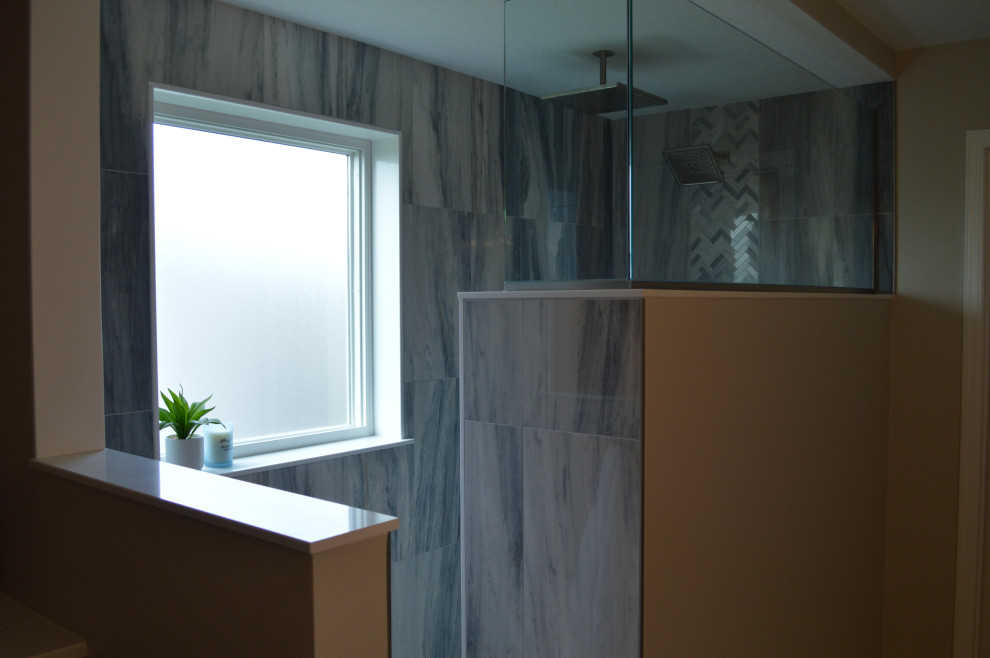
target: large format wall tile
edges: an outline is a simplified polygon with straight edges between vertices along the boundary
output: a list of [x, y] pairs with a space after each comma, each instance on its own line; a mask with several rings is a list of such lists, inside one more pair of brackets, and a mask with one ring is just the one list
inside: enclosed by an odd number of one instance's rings
[[562, 222], [506, 217], [506, 281], [565, 281], [579, 279], [607, 279], [613, 277], [613, 233], [612, 229]]
[[505, 101], [506, 123], [506, 213], [513, 216], [536, 220], [577, 223], [605, 228], [611, 227], [612, 193], [612, 151], [610, 121], [556, 105], [514, 90], [508, 90]]
[[460, 575], [460, 544], [456, 543], [392, 564], [391, 573], [392, 658], [455, 658], [461, 655], [461, 616], [459, 591]]
[[413, 478], [415, 454], [414, 446], [404, 446], [396, 448], [368, 452], [361, 455], [364, 466], [365, 498], [363, 508], [400, 518], [400, 528], [392, 533], [391, 548], [392, 562], [416, 555], [416, 532], [418, 524], [413, 509]]
[[415, 554], [415, 528], [412, 510], [412, 477], [414, 453], [409, 445], [256, 473], [236, 477], [246, 481], [394, 516], [400, 518], [400, 529], [392, 532], [391, 545], [392, 560], [396, 561]]
[[464, 419], [520, 426], [523, 418], [522, 403], [519, 393], [522, 381], [523, 337], [523, 301], [516, 299], [462, 301], [463, 371], [463, 411]]
[[321, 31], [280, 20], [268, 19], [265, 28], [266, 60], [270, 64], [264, 69], [264, 103], [314, 114], [331, 115], [330, 82], [331, 49], [341, 40]]
[[576, 279], [578, 270], [577, 255], [577, 225], [570, 223], [545, 221], [507, 216], [505, 225], [506, 239], [506, 281], [563, 281]]
[[685, 111], [636, 118], [634, 122], [632, 236], [633, 277], [638, 280], [657, 281], [686, 281], [689, 276], [690, 200], [686, 190], [677, 184], [662, 155], [664, 149], [691, 146], [691, 112]]
[[365, 487], [364, 468], [361, 454], [250, 474], [236, 477], [240, 479], [262, 485], [360, 508], [365, 504]]
[[876, 160], [876, 214], [889, 214], [895, 212], [895, 140], [895, 107], [894, 82], [890, 81], [845, 88], [840, 90], [854, 99], [873, 112], [875, 130]]
[[[642, 300], [586, 299], [522, 300], [522, 335], [526, 337], [523, 347], [521, 396], [523, 408], [523, 426], [637, 439], [641, 437], [642, 373]], [[469, 376], [478, 376], [465, 370], [465, 391], [472, 385]], [[500, 419], [476, 418], [496, 422], [507, 422]], [[478, 369], [482, 377], [488, 372], [484, 369]], [[509, 389], [492, 386], [494, 391]]]
[[101, 2], [101, 84], [100, 117], [101, 168], [107, 170], [149, 173], [149, 81], [165, 82], [170, 54], [170, 3], [153, 0], [119, 0]]
[[395, 53], [348, 39], [331, 37], [332, 48], [329, 71], [330, 83], [325, 88], [330, 90], [331, 107], [330, 114], [343, 119], [397, 131], [401, 129], [409, 91], [403, 87], [403, 78], [412, 63]]
[[761, 149], [760, 204], [760, 219], [783, 219], [870, 214], [874, 213], [874, 157], [873, 116], [870, 110], [840, 91], [824, 91], [761, 100], [759, 133]]
[[[150, 210], [147, 175], [102, 171], [101, 176], [101, 291], [103, 334], [104, 390], [105, 413], [114, 414], [157, 409], [155, 387], [152, 377], [154, 359], [152, 342]], [[135, 454], [146, 454], [149, 448], [153, 451], [154, 434], [149, 431], [142, 438], [132, 437], [132, 441], [142, 441], [148, 444]]]
[[224, 3], [199, 1], [176, 5], [180, 11], [174, 20], [184, 27], [181, 43], [175, 43], [171, 51], [170, 76], [168, 83], [237, 99], [261, 102], [264, 98], [263, 89], [266, 64], [266, 16]]
[[523, 441], [523, 532], [525, 649], [528, 656], [568, 658], [631, 657], [639, 655], [640, 629], [641, 526], [641, 444], [636, 441], [526, 429]]
[[504, 279], [502, 221], [499, 215], [470, 213], [415, 206], [403, 206], [401, 237], [402, 265], [401, 283], [403, 306], [402, 323], [405, 367], [403, 375], [407, 382], [458, 377], [458, 326], [457, 293], [462, 291], [500, 290]]
[[464, 426], [464, 520], [463, 549], [465, 658], [523, 657], [523, 495], [522, 428], [465, 421]]
[[106, 448], [129, 453], [148, 458], [155, 459], [155, 447], [153, 442], [148, 440], [149, 436], [157, 436], [158, 419], [157, 410], [116, 414], [105, 415]]
[[414, 205], [501, 215], [503, 211], [501, 160], [501, 90], [499, 85], [409, 59], [404, 72], [403, 142], [402, 149], [403, 171], [402, 202]]
[[760, 221], [761, 271], [761, 283], [790, 285], [845, 287], [869, 289], [873, 288], [873, 234], [874, 216], [869, 214], [849, 217], [830, 217], [784, 220], [764, 220]]
[[447, 379], [428, 382], [415, 382], [406, 384], [404, 409], [409, 419], [406, 424], [415, 440], [411, 522], [409, 526], [414, 537], [415, 554], [419, 554], [458, 541], [460, 534], [460, 521], [459, 424], [458, 420], [459, 398], [458, 379]]

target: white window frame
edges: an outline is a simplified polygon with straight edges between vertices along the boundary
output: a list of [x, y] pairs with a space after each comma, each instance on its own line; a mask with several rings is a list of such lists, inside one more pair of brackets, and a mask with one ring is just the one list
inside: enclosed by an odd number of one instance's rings
[[[349, 222], [350, 277], [349, 307], [355, 322], [350, 322], [350, 361], [352, 376], [351, 416], [353, 424], [341, 429], [260, 437], [247, 441], [235, 441], [234, 458], [372, 436], [400, 439], [404, 436], [401, 418], [401, 367], [397, 361], [376, 360], [373, 345], [382, 345], [382, 354], [394, 360], [399, 355], [398, 260], [398, 134], [282, 109], [230, 100], [157, 84], [151, 86], [152, 124], [156, 123], [345, 154], [350, 157], [352, 191], [350, 212], [359, 218]], [[152, 314], [155, 314], [154, 230], [152, 225]], [[153, 152], [149, 152], [150, 165], [153, 177]], [[376, 287], [383, 292], [377, 297], [372, 293]], [[377, 229], [381, 240], [372, 240]], [[153, 335], [158, 322], [153, 316]], [[152, 222], [155, 205], [151, 202]]]

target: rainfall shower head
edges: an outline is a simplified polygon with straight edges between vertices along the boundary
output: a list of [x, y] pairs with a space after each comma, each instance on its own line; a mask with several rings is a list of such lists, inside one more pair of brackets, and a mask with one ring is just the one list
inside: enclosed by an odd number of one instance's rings
[[665, 150], [663, 154], [671, 170], [680, 185], [690, 185], [723, 182], [723, 177], [718, 162], [726, 162], [730, 159], [728, 153], [715, 153], [708, 144], [701, 145]]
[[[622, 83], [606, 83], [606, 59], [615, 53], [608, 50], [599, 50], [592, 53], [600, 62], [600, 85], [543, 95], [541, 99], [588, 114], [604, 114], [627, 109], [628, 87]], [[632, 109], [635, 110], [667, 104], [668, 100], [633, 87], [632, 92]]]

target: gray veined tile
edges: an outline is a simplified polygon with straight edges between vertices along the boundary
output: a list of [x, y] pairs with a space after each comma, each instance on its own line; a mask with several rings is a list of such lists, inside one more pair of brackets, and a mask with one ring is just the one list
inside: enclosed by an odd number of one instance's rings
[[634, 122], [633, 167], [632, 239], [633, 277], [640, 280], [663, 281], [684, 281], [689, 279], [689, 250], [690, 208], [688, 191], [678, 184], [662, 155], [664, 149], [691, 145], [691, 111], [682, 111], [637, 118]]
[[466, 421], [464, 425], [463, 460], [464, 501], [463, 528], [464, 623], [466, 658], [485, 658], [490, 656], [523, 657], [523, 492], [522, 429], [518, 428]]
[[875, 131], [877, 189], [876, 194], [876, 213], [881, 214], [893, 213], [895, 208], [895, 114], [894, 82], [889, 81], [844, 88], [840, 90], [854, 99], [873, 112]]
[[523, 426], [637, 439], [641, 438], [642, 366], [642, 304], [640, 300], [560, 300], [524, 300], [522, 314], [524, 342], [522, 376]]
[[872, 111], [838, 90], [832, 90], [760, 100], [761, 186], [760, 193], [761, 219], [785, 219], [872, 214], [874, 210], [874, 124]]
[[239, 479], [274, 488], [360, 508], [364, 506], [364, 470], [360, 454], [275, 469], [235, 477]]
[[873, 288], [873, 232], [874, 216], [870, 214], [850, 217], [825, 217], [789, 220], [760, 221], [760, 282], [770, 284], [865, 288]]
[[525, 653], [543, 658], [618, 658], [639, 656], [640, 630], [641, 520], [641, 443], [627, 440], [526, 429], [523, 440], [523, 529]]
[[350, 455], [344, 457], [314, 462], [273, 472], [274, 486], [310, 496], [361, 508], [366, 506], [365, 487], [365, 470], [361, 455]]
[[100, 119], [101, 169], [147, 173], [149, 160], [149, 81], [167, 82], [167, 64], [170, 54], [168, 37], [170, 24], [170, 3], [153, 0], [106, 0], [100, 3], [101, 19], [100, 64]]
[[522, 301], [517, 299], [491, 299], [462, 301], [463, 335], [463, 415], [464, 419], [512, 425], [522, 425], [522, 401], [520, 395], [522, 379], [523, 338], [522, 331]]
[[[392, 130], [401, 130], [404, 113], [404, 98], [407, 91], [404, 87], [403, 72], [411, 67], [410, 60], [393, 52], [345, 38], [331, 37], [331, 47], [329, 67], [330, 114], [338, 118]], [[410, 173], [403, 171], [405, 177]]]
[[115, 414], [156, 409], [156, 384], [152, 380], [153, 367], [152, 336], [149, 180], [147, 175], [104, 171], [101, 175], [101, 283], [105, 414]]
[[456, 658], [461, 656], [460, 585], [460, 544], [456, 543], [393, 564], [391, 571], [392, 658]]
[[416, 555], [458, 541], [460, 534], [459, 414], [458, 379], [447, 379], [427, 382], [405, 383], [405, 410], [409, 419], [406, 424], [415, 440], [414, 451], [412, 531]]
[[155, 444], [158, 436], [157, 425], [157, 410], [149, 410], [119, 414], [110, 414], [105, 416], [106, 448], [121, 451], [151, 459], [155, 459]]
[[361, 457], [364, 465], [365, 481], [365, 500], [361, 508], [398, 517], [400, 521], [400, 528], [392, 532], [391, 545], [391, 555], [393, 562], [413, 556], [416, 552], [416, 529], [418, 524], [413, 506], [413, 496], [414, 446], [405, 445], [400, 447], [363, 453]]
[[577, 266], [576, 279], [606, 279], [612, 277], [613, 267], [612, 260], [613, 256], [612, 239], [613, 232], [611, 228], [603, 228], [592, 226], [576, 225], [576, 262]]
[[591, 116], [544, 101], [519, 91], [509, 90], [505, 96], [506, 172], [506, 192], [507, 214], [533, 220], [578, 223], [602, 228], [611, 226], [612, 194], [612, 150], [610, 121], [596, 116]]
[[177, 85], [232, 98], [238, 100], [263, 101], [267, 51], [266, 46], [266, 17], [262, 14], [219, 2], [200, 3], [192, 2], [177, 6], [176, 24], [183, 27], [174, 34], [180, 35], [184, 43], [174, 43], [170, 59], [170, 82]]
[[578, 271], [577, 252], [577, 225], [570, 223], [554, 222], [514, 217], [507, 217], [505, 226], [506, 230], [506, 281], [563, 281], [576, 279]]
[[287, 491], [395, 516], [400, 519], [400, 529], [393, 532], [391, 550], [394, 561], [415, 553], [415, 524], [412, 505], [413, 446], [402, 446], [397, 448], [386, 449], [292, 466], [239, 477], [244, 480]]
[[403, 375], [407, 381], [422, 381], [458, 377], [458, 334], [457, 293], [463, 291], [500, 290], [504, 281], [502, 223], [500, 216], [449, 211], [425, 207], [403, 206], [401, 249], [402, 253], [402, 285], [403, 311], [402, 324], [405, 366]]
[[275, 18], [266, 17], [265, 22], [266, 65], [264, 71], [264, 102], [270, 104], [313, 114], [330, 115], [330, 56], [331, 44], [339, 39], [324, 32]]
[[403, 136], [402, 155], [404, 176], [402, 194], [403, 203], [429, 207], [478, 212], [500, 215], [503, 211], [501, 137], [501, 88], [496, 84], [409, 59], [405, 69], [403, 95]]

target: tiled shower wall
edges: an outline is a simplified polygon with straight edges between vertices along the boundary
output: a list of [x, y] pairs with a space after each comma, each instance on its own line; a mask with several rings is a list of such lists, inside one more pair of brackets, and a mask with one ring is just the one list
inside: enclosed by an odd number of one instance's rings
[[[893, 218], [893, 82], [841, 90], [817, 92], [645, 116], [634, 120], [634, 278], [642, 280], [778, 284], [870, 288], [892, 290]], [[676, 183], [662, 156], [663, 149], [706, 144], [729, 158], [721, 165], [724, 182], [683, 187]], [[614, 262], [627, 250], [626, 231], [615, 229]], [[625, 206], [620, 198], [613, 216], [623, 222]], [[874, 218], [876, 222], [877, 272], [873, 272]], [[624, 176], [618, 171], [616, 184], [625, 185]], [[613, 132], [624, 130], [620, 122], [615, 122]]]
[[402, 363], [406, 433], [417, 440], [413, 445], [273, 471], [244, 479], [399, 516], [402, 524], [392, 541], [393, 656], [454, 656], [460, 653], [458, 425], [458, 290], [500, 290], [504, 277], [502, 225], [501, 87], [339, 37], [210, 0], [102, 0], [101, 87], [102, 286], [107, 447], [152, 457], [157, 434], [152, 361], [149, 144], [149, 82], [157, 82], [401, 131]]
[[[612, 158], [620, 154], [612, 148], [610, 120], [544, 102], [533, 96], [510, 89], [506, 91], [506, 116], [510, 118], [505, 127], [506, 231], [507, 238], [506, 269], [509, 281], [611, 278], [612, 274]], [[626, 162], [623, 151], [618, 163]]]
[[[642, 116], [634, 120], [633, 278], [646, 281], [780, 284], [872, 288], [885, 292], [892, 290], [894, 209], [893, 178], [893, 83], [881, 83], [837, 91], [825, 91]], [[507, 273], [512, 280], [559, 280], [628, 277], [628, 220], [626, 190], [626, 121], [584, 116], [529, 97], [517, 102], [510, 93], [507, 105], [506, 186], [509, 212]], [[663, 158], [663, 149], [702, 144], [728, 156], [720, 183], [680, 187]], [[545, 204], [513, 204], [517, 194], [525, 198], [564, 198], [577, 201], [575, 211], [566, 215]], [[597, 138], [611, 144], [611, 156], [597, 148]]]

